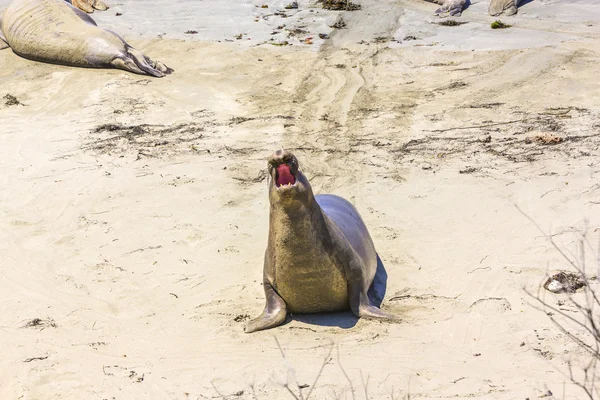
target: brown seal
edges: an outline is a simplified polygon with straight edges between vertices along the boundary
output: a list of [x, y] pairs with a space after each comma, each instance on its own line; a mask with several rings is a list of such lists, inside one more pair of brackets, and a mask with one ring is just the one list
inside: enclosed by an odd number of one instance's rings
[[0, 49], [10, 47], [14, 53], [26, 58], [38, 61], [73, 66], [103, 68], [117, 68], [140, 74], [146, 74], [157, 77], [162, 77], [174, 71], [160, 62], [152, 60], [126, 43], [119, 35], [111, 31], [98, 27], [93, 19], [84, 12], [62, 0], [13, 0], [0, 17]]
[[385, 312], [373, 305], [367, 294], [377, 271], [377, 255], [374, 245], [366, 227], [355, 207], [345, 199], [334, 195], [314, 195], [307, 179], [299, 169], [298, 160], [290, 151], [279, 150], [268, 159], [270, 212], [269, 235], [265, 257], [263, 282], [266, 298], [266, 305], [262, 314], [257, 318], [248, 322], [244, 329], [247, 333], [276, 327], [285, 321], [287, 313], [311, 313], [340, 311], [350, 309], [356, 316], [389, 320], [400, 320], [397, 316]]

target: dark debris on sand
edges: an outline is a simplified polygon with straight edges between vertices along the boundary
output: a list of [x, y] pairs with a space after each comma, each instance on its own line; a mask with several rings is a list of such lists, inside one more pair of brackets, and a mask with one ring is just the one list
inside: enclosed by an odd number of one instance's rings
[[448, 20], [447, 20], [440, 22], [436, 22], [437, 25], [444, 26], [453, 27], [458, 26], [469, 23], [465, 21]]
[[19, 101], [16, 97], [10, 94], [6, 94], [3, 98], [5, 101], [5, 106], [9, 107], [14, 106], [21, 105], [25, 105]]
[[323, 8], [329, 10], [352, 11], [359, 10], [361, 9], [361, 5], [352, 2], [348, 0], [320, 0], [323, 4]]
[[497, 20], [492, 23], [491, 24], [491, 29], [503, 29], [510, 28], [511, 26], [511, 25], [503, 23], [502, 21], [498, 20]]
[[169, 125], [160, 125], [142, 124], [138, 125], [106, 124], [100, 125], [92, 130], [83, 147], [86, 150], [101, 154], [121, 154], [129, 152], [137, 152], [139, 160], [140, 156], [153, 157], [158, 157], [174, 151], [180, 151], [182, 146], [188, 149], [192, 147], [194, 143], [202, 139], [206, 128], [212, 123], [207, 122], [194, 122]]
[[330, 26], [331, 28], [336, 29], [341, 29], [346, 28], [347, 25], [345, 21], [340, 17], [334, 24]]
[[586, 283], [584, 278], [581, 274], [561, 271], [548, 278], [544, 284], [544, 288], [554, 293], [575, 293], [577, 290], [586, 286]]
[[49, 327], [56, 328], [57, 326], [55, 322], [52, 318], [42, 319], [38, 318], [34, 318], [26, 323], [23, 327], [26, 328], [34, 328], [42, 330]]

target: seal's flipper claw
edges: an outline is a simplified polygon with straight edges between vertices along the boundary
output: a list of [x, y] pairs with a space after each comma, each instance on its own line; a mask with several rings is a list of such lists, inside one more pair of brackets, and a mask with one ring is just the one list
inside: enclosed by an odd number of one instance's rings
[[109, 9], [109, 6], [101, 0], [97, 0], [95, 1], [94, 1], [93, 5], [92, 5], [94, 9], [102, 11]]
[[264, 282], [265, 293], [266, 297], [266, 304], [265, 308], [260, 316], [248, 322], [244, 328], [245, 333], [250, 333], [261, 330], [269, 329], [280, 325], [286, 320], [287, 310], [285, 302], [277, 293], [269, 282]]
[[72, 5], [77, 8], [86, 12], [87, 13], [92, 13], [94, 12], [94, 8], [92, 6], [88, 1], [89, 0], [72, 0]]

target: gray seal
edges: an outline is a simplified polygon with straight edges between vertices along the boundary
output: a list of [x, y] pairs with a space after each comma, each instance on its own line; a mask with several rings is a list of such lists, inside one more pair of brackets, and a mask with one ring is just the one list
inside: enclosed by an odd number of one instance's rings
[[335, 195], [314, 195], [307, 179], [300, 170], [297, 158], [289, 151], [281, 150], [274, 153], [268, 161], [270, 213], [268, 245], [265, 253], [263, 282], [266, 299], [266, 305], [261, 315], [247, 323], [244, 331], [248, 333], [275, 327], [285, 322], [287, 313], [311, 313], [340, 311], [350, 309], [356, 316], [385, 320], [398, 321], [399, 317], [385, 312], [372, 304], [367, 293], [375, 277], [377, 266], [377, 253], [366, 226], [355, 207], [348, 201]]
[[110, 8], [109, 6], [101, 0], [66, 0], [66, 1], [79, 9], [88, 13], [92, 13], [96, 10], [104, 11]]
[[435, 15], [440, 17], [457, 16], [457, 17], [461, 16], [462, 12], [466, 5], [467, 0], [425, 0], [442, 6], [435, 11]]
[[62, 0], [14, 0], [0, 17], [0, 49], [9, 47], [18, 55], [32, 60], [72, 66], [102, 68], [117, 68], [140, 74], [162, 77], [174, 71], [163, 64], [152, 60], [126, 43], [119, 35], [111, 31], [98, 27], [93, 19], [84, 12]]
[[488, 11], [491, 16], [498, 16], [502, 14], [509, 16], [516, 14], [518, 10], [518, 6], [521, 1], [519, 0], [490, 0]]

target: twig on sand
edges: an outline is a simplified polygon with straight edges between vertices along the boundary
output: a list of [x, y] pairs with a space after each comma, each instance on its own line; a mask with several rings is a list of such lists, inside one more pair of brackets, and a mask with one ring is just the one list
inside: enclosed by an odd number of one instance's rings
[[454, 130], [458, 130], [473, 129], [487, 127], [502, 125], [522, 122], [526, 122], [528, 120], [524, 119], [520, 119], [518, 120], [514, 120], [494, 123], [477, 125], [467, 126], [456, 127], [443, 129], [439, 129], [429, 130], [429, 132], [444, 132]]
[[[298, 389], [299, 397], [294, 393], [289, 386], [289, 383], [286, 376], [286, 383], [283, 385], [290, 394], [297, 400], [308, 400], [314, 389], [318, 381], [322, 374], [324, 369], [330, 358], [331, 354], [333, 350], [334, 344], [332, 343], [327, 354], [324, 359], [319, 371], [315, 378], [315, 379], [311, 387], [305, 398], [302, 392], [302, 388], [296, 381], [296, 385]], [[287, 365], [287, 360], [285, 356], [285, 353], [278, 340], [277, 337], [274, 337], [278, 347], [284, 360]]]
[[45, 356], [35, 357], [25, 359], [23, 362], [28, 363], [34, 361], [38, 361], [47, 359], [50, 356], [48, 355]]
[[300, 397], [299, 397], [293, 392], [289, 386], [288, 377], [289, 379], [289, 366], [287, 366], [287, 360], [285, 356], [285, 353], [282, 348], [276, 336], [274, 338], [281, 353], [282, 357], [288, 368], [288, 372], [286, 375], [286, 381], [284, 385], [283, 385], [288, 392], [292, 395], [294, 399], [299, 400], [304, 400], [304, 398], [300, 388], [298, 384], [297, 384]]
[[366, 383], [363, 377], [362, 370], [360, 371], [361, 381], [364, 389], [365, 395], [365, 400], [367, 400], [369, 399], [368, 392], [368, 384], [370, 376], [368, 374], [367, 376]]
[[339, 346], [337, 346], [337, 358], [338, 364], [341, 370], [349, 384], [351, 391], [352, 399], [355, 400], [355, 391], [352, 382], [346, 372], [342, 365], [340, 358], [339, 350]]
[[[576, 272], [584, 283], [584, 301], [580, 302], [569, 296], [568, 300], [581, 314], [582, 320], [570, 315], [561, 309], [552, 305], [540, 296], [541, 284], [536, 296], [526, 290], [526, 293], [542, 306], [538, 309], [546, 313], [554, 324], [564, 334], [581, 348], [589, 353], [591, 357], [590, 361], [583, 368], [583, 377], [574, 377], [571, 361], [568, 362], [569, 376], [570, 381], [583, 390], [589, 399], [595, 399], [600, 397], [600, 391], [597, 386], [598, 373], [597, 368], [600, 361], [600, 325], [597, 319], [597, 311], [600, 306], [600, 299], [595, 289], [590, 284], [590, 280], [587, 276], [586, 267], [586, 248], [594, 252], [594, 248], [586, 234], [587, 229], [580, 233], [578, 249], [580, 253], [576, 255], [569, 252], [571, 257], [555, 243], [553, 235], [545, 233], [537, 222], [515, 205], [518, 211], [536, 227], [562, 257]], [[600, 274], [600, 238], [599, 236], [598, 247], [595, 257], [597, 263], [597, 274]], [[569, 323], [582, 330], [579, 333], [573, 330]]]
[[321, 376], [325, 366], [328, 362], [330, 358], [330, 356], [333, 350], [334, 344], [332, 343], [327, 354], [324, 359], [318, 374], [317, 375], [307, 395], [306, 400], [309, 398], [316, 385], [319, 378]]
[[219, 396], [220, 398], [225, 399], [227, 398], [219, 391], [214, 383], [214, 380], [211, 380], [211, 385], [215, 391]]

